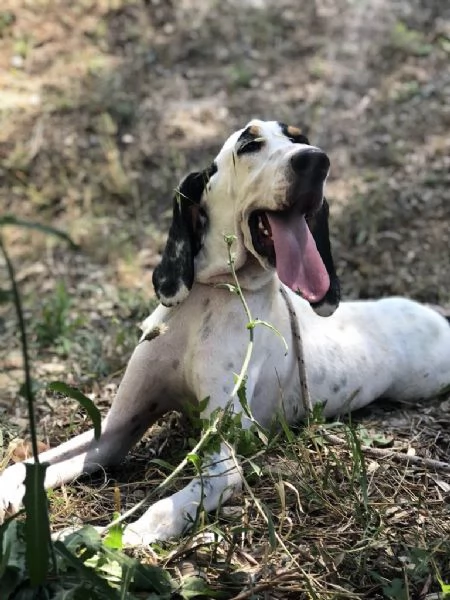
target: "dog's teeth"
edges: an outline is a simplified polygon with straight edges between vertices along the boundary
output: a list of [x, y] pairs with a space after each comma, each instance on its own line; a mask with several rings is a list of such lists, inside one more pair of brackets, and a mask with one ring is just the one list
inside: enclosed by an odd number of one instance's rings
[[262, 220], [261, 217], [258, 221], [258, 228], [261, 234], [265, 237], [269, 237], [269, 232]]

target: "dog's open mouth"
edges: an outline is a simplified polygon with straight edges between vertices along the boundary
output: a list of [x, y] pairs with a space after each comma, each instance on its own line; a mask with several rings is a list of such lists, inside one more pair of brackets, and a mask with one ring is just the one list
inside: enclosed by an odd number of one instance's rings
[[295, 204], [291, 208], [281, 211], [255, 211], [250, 215], [249, 224], [253, 245], [256, 252], [267, 259], [271, 265], [275, 267], [281, 281], [295, 292], [299, 293], [307, 300], [312, 303], [318, 303], [325, 297], [330, 285], [329, 276], [315, 243], [314, 239], [306, 221], [305, 214], [304, 215]]
[[271, 227], [266, 212], [262, 211], [255, 211], [250, 215], [249, 224], [250, 230], [251, 232], [253, 245], [257, 253], [267, 258], [270, 264], [274, 267], [276, 266], [276, 259]]

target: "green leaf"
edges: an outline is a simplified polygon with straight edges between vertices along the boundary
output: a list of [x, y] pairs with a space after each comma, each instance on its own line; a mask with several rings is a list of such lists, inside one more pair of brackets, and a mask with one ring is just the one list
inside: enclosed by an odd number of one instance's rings
[[166, 570], [160, 567], [149, 565], [140, 564], [135, 561], [136, 566], [134, 576], [135, 585], [137, 589], [145, 591], [153, 591], [160, 595], [161, 600], [172, 598], [172, 593], [175, 589], [176, 585], [174, 581]]
[[450, 598], [450, 584], [445, 583], [442, 579], [438, 573], [436, 576], [438, 581], [441, 588], [441, 590], [444, 596], [444, 600], [447, 600], [447, 598]]
[[254, 473], [259, 477], [261, 477], [262, 473], [262, 468], [253, 461], [250, 459], [248, 459], [248, 462], [250, 466], [251, 466]]
[[15, 515], [4, 522], [0, 527], [0, 582], [6, 570], [6, 569], [15, 570], [19, 575], [19, 579], [23, 579], [26, 568], [25, 547], [23, 536], [24, 528], [24, 523], [16, 520]]
[[284, 412], [280, 410], [277, 415], [278, 417], [278, 421], [281, 425], [283, 431], [286, 438], [289, 443], [293, 443], [295, 440], [295, 436], [287, 422]]
[[166, 470], [170, 473], [175, 470], [176, 467], [172, 465], [168, 462], [162, 459], [157, 458], [149, 460], [150, 464], [154, 464]]
[[118, 561], [122, 568], [126, 567], [130, 569], [134, 568], [134, 582], [133, 589], [144, 591], [155, 592], [160, 595], [160, 600], [168, 600], [172, 597], [172, 593], [176, 588], [175, 583], [167, 571], [161, 567], [141, 564], [137, 561], [118, 551], [109, 549], [104, 547], [104, 555], [111, 559]]
[[[119, 523], [114, 525], [109, 529], [107, 534], [103, 542], [104, 546], [113, 549], [122, 549], [123, 545], [123, 540], [122, 542], [123, 534], [123, 526]], [[113, 521], [117, 520], [120, 516], [120, 512], [113, 512]]]
[[403, 580], [398, 578], [394, 578], [389, 584], [382, 586], [383, 593], [389, 598], [393, 600], [408, 600], [409, 596], [404, 584]]
[[206, 582], [202, 577], [194, 576], [190, 576], [183, 578], [181, 585], [177, 592], [184, 600], [190, 600], [199, 596], [203, 596], [207, 598], [214, 598], [219, 596], [213, 592]]
[[45, 475], [48, 464], [26, 463], [26, 467], [24, 505], [26, 514], [25, 529], [26, 557], [26, 562], [31, 582], [33, 586], [41, 584], [45, 581], [48, 570], [50, 553], [49, 552], [50, 530], [48, 511], [47, 498], [44, 486]]
[[78, 249], [80, 247], [72, 241], [68, 234], [56, 228], [27, 220], [20, 219], [12, 215], [5, 215], [0, 218], [0, 227], [5, 226], [16, 226], [29, 229], [33, 229], [44, 233], [49, 234], [64, 240], [74, 249]]
[[201, 459], [199, 455], [195, 453], [190, 453], [186, 455], [186, 459], [187, 461], [192, 463], [197, 472], [201, 472], [201, 463], [202, 465]]
[[[237, 391], [237, 395], [244, 412], [249, 419], [254, 420], [246, 397], [246, 388], [247, 376], [245, 376], [240, 386]], [[235, 383], [237, 380], [239, 376], [235, 375]]]
[[198, 407], [198, 411], [200, 414], [204, 412], [206, 409], [210, 401], [210, 396], [206, 396], [203, 400], [199, 401], [197, 405]]
[[91, 400], [79, 390], [60, 381], [54, 381], [48, 384], [48, 389], [64, 394], [64, 395], [76, 400], [81, 404], [88, 414], [93, 424], [94, 430], [94, 436], [97, 441], [100, 437], [101, 433], [101, 416], [100, 412]]
[[103, 592], [109, 600], [119, 600], [119, 594], [112, 588], [100, 577], [91, 569], [85, 565], [83, 563], [79, 558], [75, 556], [68, 550], [63, 542], [59, 541], [55, 541], [54, 544], [55, 551], [73, 568], [79, 573], [83, 581], [88, 582], [96, 589]]
[[97, 553], [101, 550], [103, 541], [99, 532], [91, 525], [86, 525], [65, 537], [64, 542], [63, 542], [66, 548], [73, 553], [76, 553], [81, 546], [83, 546], [88, 550], [90, 555]]
[[277, 545], [277, 542], [275, 528], [272, 517], [269, 507], [265, 504], [262, 504], [262, 506], [267, 518], [267, 522], [269, 537], [269, 542], [272, 549], [272, 550], [276, 549]]
[[392, 443], [394, 437], [388, 437], [382, 434], [375, 431], [369, 430], [361, 425], [357, 426], [357, 433], [363, 445], [368, 446], [386, 446]]
[[288, 345], [284, 337], [279, 330], [274, 327], [273, 325], [266, 321], [255, 319], [252, 323], [253, 326], [258, 325], [262, 325], [266, 327], [275, 333], [281, 340], [283, 344], [285, 351], [285, 355], [289, 354], [288, 353]]

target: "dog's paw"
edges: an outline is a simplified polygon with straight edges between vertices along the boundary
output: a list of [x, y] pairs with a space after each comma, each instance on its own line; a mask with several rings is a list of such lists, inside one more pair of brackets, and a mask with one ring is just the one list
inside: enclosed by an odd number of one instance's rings
[[126, 527], [123, 532], [122, 541], [123, 545], [128, 547], [132, 547], [147, 546], [156, 541], [156, 539], [150, 531], [140, 530], [136, 528], [132, 524]]
[[9, 516], [19, 511], [22, 505], [23, 498], [25, 491], [24, 481], [25, 473], [25, 466], [21, 463], [17, 463], [4, 471], [0, 476], [0, 525]]
[[[83, 529], [84, 525], [81, 521], [77, 526], [75, 524], [54, 532], [52, 532], [51, 537], [53, 541], [60, 541], [64, 542], [68, 537], [78, 533]], [[93, 526], [89, 525], [94, 529], [101, 535], [104, 531], [105, 527]], [[80, 542], [83, 538], [80, 534]]]
[[186, 528], [187, 521], [183, 511], [174, 504], [173, 497], [160, 500], [149, 508], [140, 519], [126, 526], [123, 532], [123, 543], [127, 546], [147, 546], [156, 541], [164, 541], [174, 537], [179, 537]]

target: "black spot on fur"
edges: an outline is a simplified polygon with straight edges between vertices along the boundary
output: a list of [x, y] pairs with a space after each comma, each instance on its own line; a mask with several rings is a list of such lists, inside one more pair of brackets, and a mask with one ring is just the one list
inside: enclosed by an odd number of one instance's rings
[[179, 366], [180, 362], [178, 359], [174, 359], [172, 362], [172, 366], [173, 370], [177, 370]]
[[211, 333], [211, 329], [207, 324], [206, 326], [204, 325], [201, 331], [201, 341], [203, 341], [203, 342], [207, 340]]
[[212, 317], [212, 311], [208, 311], [205, 315], [203, 319], [203, 326], [207, 326], [209, 323]]

